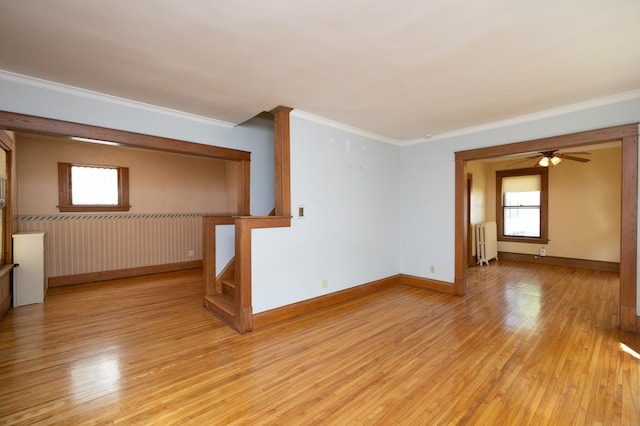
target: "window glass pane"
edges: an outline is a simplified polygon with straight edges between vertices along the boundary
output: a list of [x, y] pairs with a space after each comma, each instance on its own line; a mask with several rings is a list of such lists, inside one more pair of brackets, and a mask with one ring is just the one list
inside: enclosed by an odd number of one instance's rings
[[541, 179], [540, 175], [523, 175], [503, 178], [504, 236], [533, 237], [540, 237], [540, 219]]
[[72, 205], [118, 205], [118, 172], [116, 168], [89, 167], [83, 166], [71, 166], [71, 173], [72, 199]]
[[529, 191], [527, 192], [508, 192], [504, 194], [504, 206], [540, 206], [540, 191]]
[[527, 207], [523, 208], [519, 207], [504, 207], [504, 235], [512, 236], [533, 237], [540, 237], [540, 209], [535, 207]]

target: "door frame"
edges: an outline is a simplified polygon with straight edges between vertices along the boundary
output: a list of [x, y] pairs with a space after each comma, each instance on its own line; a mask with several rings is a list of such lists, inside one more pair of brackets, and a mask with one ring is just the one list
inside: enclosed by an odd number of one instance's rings
[[473, 247], [472, 247], [474, 239], [473, 232], [472, 233], [473, 227], [471, 221], [471, 210], [472, 198], [473, 176], [471, 173], [467, 173], [466, 187], [467, 189], [465, 200], [466, 200], [466, 207], [465, 207], [467, 214], [467, 228], [470, 232], [467, 232], [467, 247], [466, 251], [467, 255], [467, 266], [474, 266], [477, 262], [473, 258]]
[[455, 264], [454, 293], [461, 296], [466, 294], [466, 279], [468, 222], [466, 205], [467, 195], [467, 161], [486, 159], [521, 153], [543, 151], [575, 147], [604, 142], [621, 141], [622, 152], [621, 159], [621, 193], [620, 264], [620, 305], [619, 326], [623, 331], [639, 332], [640, 318], [636, 312], [637, 278], [637, 243], [638, 189], [638, 122], [624, 125], [526, 141], [456, 152], [455, 157]]

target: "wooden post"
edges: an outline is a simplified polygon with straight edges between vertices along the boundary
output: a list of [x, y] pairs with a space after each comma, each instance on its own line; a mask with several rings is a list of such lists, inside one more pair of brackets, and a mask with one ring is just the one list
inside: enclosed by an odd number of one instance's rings
[[290, 175], [290, 113], [292, 108], [280, 106], [272, 110], [274, 117], [274, 130], [275, 180], [274, 184], [275, 194], [275, 216], [291, 216]]
[[638, 333], [638, 326], [636, 301], [637, 291], [637, 224], [638, 202], [638, 134], [622, 137], [622, 182], [621, 187], [622, 191], [621, 202], [621, 234], [625, 238], [621, 238], [620, 267], [620, 326], [622, 330]]

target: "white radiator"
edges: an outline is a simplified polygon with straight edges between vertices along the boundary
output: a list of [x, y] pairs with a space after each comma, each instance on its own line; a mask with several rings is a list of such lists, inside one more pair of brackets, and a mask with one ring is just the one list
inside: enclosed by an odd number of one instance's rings
[[497, 259], [497, 230], [495, 221], [485, 222], [475, 225], [476, 237], [476, 245], [477, 263], [481, 265], [485, 262], [488, 266], [490, 259]]

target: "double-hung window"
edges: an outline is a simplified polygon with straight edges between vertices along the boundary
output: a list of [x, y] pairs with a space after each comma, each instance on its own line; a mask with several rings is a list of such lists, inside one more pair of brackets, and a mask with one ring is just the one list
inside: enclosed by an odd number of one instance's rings
[[541, 243], [548, 243], [548, 168], [531, 168], [514, 170], [496, 171], [496, 214], [498, 226], [498, 240], [505, 241]]

